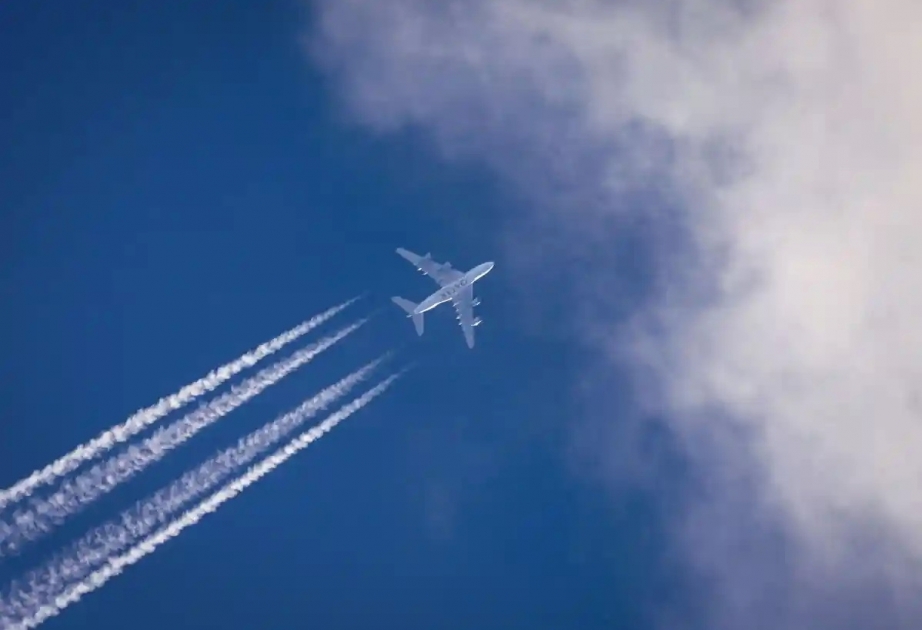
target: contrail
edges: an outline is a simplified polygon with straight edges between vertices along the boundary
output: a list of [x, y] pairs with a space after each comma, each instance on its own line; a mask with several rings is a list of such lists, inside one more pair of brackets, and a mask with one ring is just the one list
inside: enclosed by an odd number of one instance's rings
[[111, 558], [101, 567], [84, 579], [48, 601], [36, 602], [34, 612], [24, 617], [9, 618], [6, 614], [0, 618], [0, 630], [25, 630], [33, 628], [64, 610], [67, 606], [78, 601], [85, 595], [101, 587], [109, 580], [157, 549], [161, 545], [180, 534], [183, 530], [199, 522], [204, 516], [215, 511], [223, 504], [272, 471], [301, 450], [305, 448], [384, 392], [403, 372], [391, 376], [361, 396], [327, 417], [324, 421], [300, 435], [276, 452], [250, 468], [247, 472], [228, 484], [157, 532], [147, 537], [122, 554]]
[[137, 411], [121, 424], [109, 429], [43, 468], [35, 471], [12, 486], [0, 492], [0, 509], [31, 494], [35, 488], [49, 483], [74, 470], [83, 463], [127, 440], [169, 413], [181, 408], [198, 397], [213, 390], [240, 372], [279, 350], [330, 319], [356, 301], [357, 297], [331, 308], [251, 350], [235, 360], [216, 369], [194, 382], [183, 387], [175, 393], [160, 399], [156, 404]]
[[116, 519], [92, 530], [44, 565], [11, 583], [8, 597], [0, 598], [1, 619], [30, 617], [41, 603], [49, 601], [69, 585], [83, 578], [108, 557], [122, 551], [166, 522], [177, 510], [223, 482], [230, 475], [250, 463], [301, 426], [305, 422], [347, 394], [370, 375], [390, 354], [386, 354], [348, 375], [304, 402], [296, 408], [239, 440], [235, 446], [224, 450], [185, 475], [123, 513]]
[[10, 522], [0, 522], [0, 555], [18, 551], [25, 542], [36, 540], [104, 494], [158, 460], [202, 430], [251, 399], [356, 330], [369, 320], [363, 319], [295, 353], [290, 357], [262, 370], [252, 377], [168, 426], [158, 429], [153, 435], [136, 445], [131, 445], [121, 454], [98, 464], [74, 478], [64, 482], [60, 489], [47, 498], [30, 498], [28, 509], [17, 510]]

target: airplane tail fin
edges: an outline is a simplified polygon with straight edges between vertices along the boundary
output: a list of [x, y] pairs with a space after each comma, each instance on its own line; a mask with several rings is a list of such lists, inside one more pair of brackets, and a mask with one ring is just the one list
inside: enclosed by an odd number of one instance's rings
[[418, 335], [422, 335], [424, 331], [424, 314], [415, 314], [414, 311], [417, 305], [411, 301], [403, 298], [395, 296], [391, 300], [409, 314], [407, 316], [412, 318], [414, 326]]

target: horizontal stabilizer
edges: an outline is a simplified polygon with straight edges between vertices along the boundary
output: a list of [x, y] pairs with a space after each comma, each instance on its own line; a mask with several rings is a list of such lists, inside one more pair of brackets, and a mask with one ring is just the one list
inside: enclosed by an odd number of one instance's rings
[[417, 304], [411, 301], [398, 296], [392, 297], [392, 301], [404, 310], [413, 321], [414, 326], [418, 335], [422, 335], [424, 331], [424, 315], [421, 313], [418, 314], [414, 312]]

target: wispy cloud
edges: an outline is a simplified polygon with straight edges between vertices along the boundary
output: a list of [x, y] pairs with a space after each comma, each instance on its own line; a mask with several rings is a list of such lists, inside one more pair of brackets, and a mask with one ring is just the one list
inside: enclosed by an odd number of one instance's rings
[[[609, 358], [639, 378], [709, 484], [692, 504], [677, 539], [697, 570], [713, 577], [711, 622], [726, 627], [852, 626], [872, 602], [876, 622], [898, 628], [920, 612], [907, 593], [921, 594], [913, 566], [922, 556], [922, 306], [922, 251], [915, 244], [922, 235], [922, 37], [922, 5], [912, 0], [783, 0], [778, 2], [595, 0], [477, 0], [466, 2], [327, 0], [319, 3], [318, 28], [310, 40], [312, 57], [332, 73], [351, 112], [381, 132], [422, 124], [448, 155], [478, 156], [536, 195], [530, 235], [554, 233], [557, 249], [580, 252], [585, 293], [596, 298], [589, 335], [609, 341]], [[653, 295], [626, 322], [597, 287], [624, 272], [596, 247], [638, 219], [644, 222], [655, 266]], [[789, 556], [767, 553], [774, 539]]]

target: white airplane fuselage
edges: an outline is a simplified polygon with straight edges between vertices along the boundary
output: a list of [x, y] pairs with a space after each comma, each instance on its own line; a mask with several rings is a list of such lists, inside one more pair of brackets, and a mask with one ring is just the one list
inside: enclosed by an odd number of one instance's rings
[[450, 300], [461, 291], [491, 271], [494, 265], [494, 262], [485, 262], [475, 267], [466, 273], [459, 279], [439, 289], [417, 305], [413, 312], [416, 314], [421, 314], [432, 309], [441, 304]]

